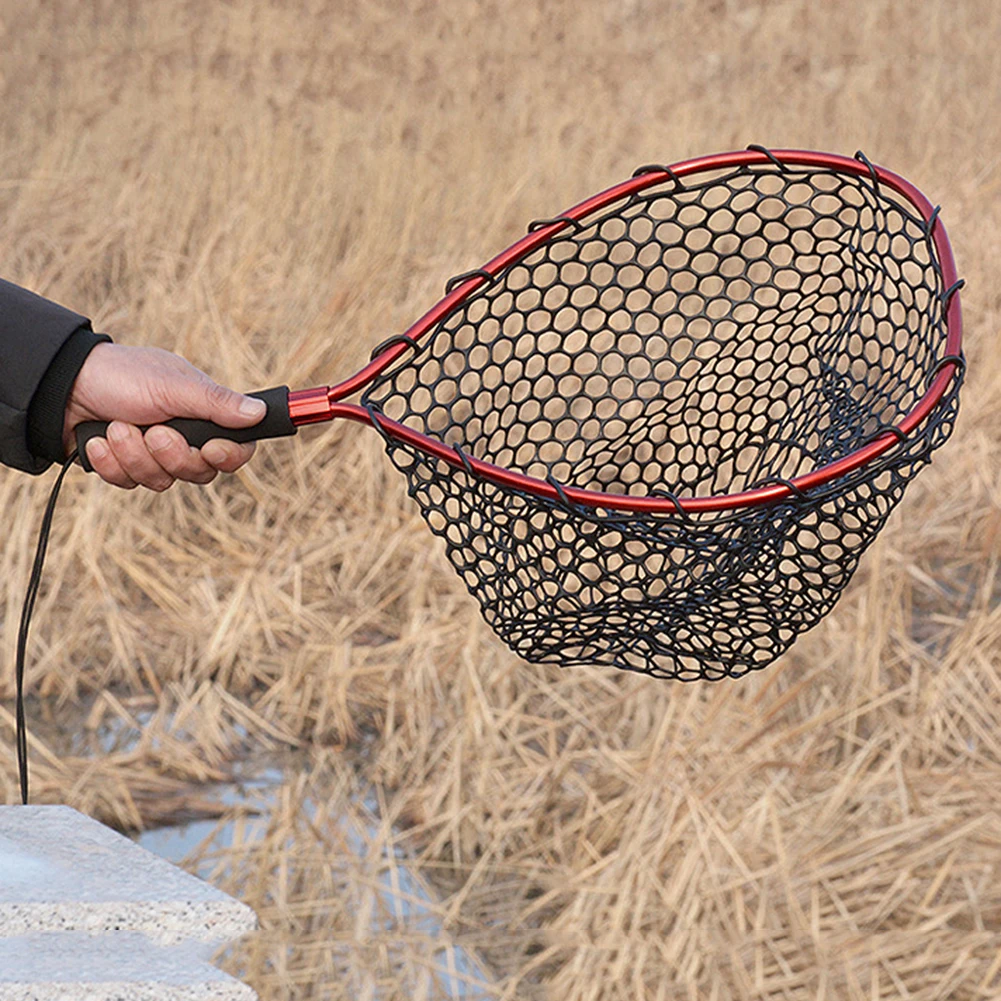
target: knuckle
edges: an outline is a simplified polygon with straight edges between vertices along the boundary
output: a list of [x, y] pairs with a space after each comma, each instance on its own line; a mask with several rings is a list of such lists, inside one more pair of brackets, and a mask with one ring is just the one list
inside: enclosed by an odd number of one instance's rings
[[158, 453], [156, 458], [164, 471], [173, 479], [190, 480], [193, 475], [203, 471], [204, 463], [198, 453], [185, 443], [181, 442], [175, 447]]
[[213, 408], [227, 407], [231, 401], [232, 391], [225, 387], [213, 381], [209, 381], [206, 387], [206, 395], [209, 403]]
[[91, 464], [100, 478], [111, 485], [128, 490], [134, 489], [137, 484], [125, 471], [113, 453], [109, 451]]
[[111, 450], [116, 459], [124, 466], [126, 462], [134, 462], [138, 454], [136, 436], [130, 434], [108, 439]]
[[188, 475], [182, 478], [187, 482], [199, 485], [206, 485], [214, 480], [218, 474], [218, 470], [209, 468], [209, 470], [199, 470]]
[[[166, 437], [154, 436], [153, 442], [147, 442], [147, 448], [150, 460], [171, 476], [175, 476], [178, 468], [183, 467], [187, 451], [186, 443], [173, 437]], [[155, 442], [156, 447], [152, 447]]]
[[135, 489], [139, 485], [130, 478], [119, 473], [110, 473], [106, 475], [102, 473], [102, 478], [108, 483], [119, 488], [130, 491]]
[[125, 458], [119, 457], [119, 462], [124, 476], [138, 484], [143, 482], [148, 478], [149, 472], [145, 465], [141, 462], [137, 462], [128, 457]]
[[173, 414], [176, 410], [176, 390], [172, 382], [158, 382], [146, 388], [147, 402], [151, 409], [164, 414]]

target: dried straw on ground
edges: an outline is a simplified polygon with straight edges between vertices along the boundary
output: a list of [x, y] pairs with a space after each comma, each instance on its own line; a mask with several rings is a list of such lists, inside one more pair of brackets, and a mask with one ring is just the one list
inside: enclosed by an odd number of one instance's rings
[[[970, 375], [956, 437], [915, 484], [834, 613], [771, 669], [737, 684], [683, 687], [606, 671], [538, 669], [519, 662], [493, 638], [416, 514], [373, 434], [340, 425], [265, 447], [245, 473], [207, 488], [127, 496], [79, 474], [70, 477], [56, 525], [30, 660], [36, 801], [66, 801], [127, 829], [215, 811], [208, 788], [245, 755], [297, 747], [297, 763], [258, 836], [241, 820], [233, 847], [209, 859], [216, 880], [258, 908], [264, 927], [225, 960], [267, 998], [746, 999], [1001, 998], [1001, 386], [998, 373], [1001, 104], [1001, 8], [987, 0], [829, 4], [786, 2], [310, 2], [161, 3], [0, 1], [0, 273], [84, 311], [119, 340], [172, 347], [233, 386], [312, 385], [350, 373], [374, 345], [433, 303], [447, 276], [475, 266], [539, 218], [627, 175], [636, 164], [758, 143], [869, 153], [940, 200], [964, 277]], [[47, 482], [0, 473], [3, 742], [0, 781], [7, 802], [16, 799], [10, 707], [16, 622]], [[92, 737], [114, 719], [139, 739], [95, 757]]]

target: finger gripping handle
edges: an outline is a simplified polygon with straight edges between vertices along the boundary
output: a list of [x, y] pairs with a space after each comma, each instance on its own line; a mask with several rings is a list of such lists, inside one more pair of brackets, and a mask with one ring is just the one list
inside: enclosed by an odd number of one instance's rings
[[[184, 418], [176, 418], [162, 423], [180, 432], [191, 445], [199, 448], [212, 439], [225, 439], [240, 443], [293, 435], [299, 430], [289, 416], [288, 397], [289, 391], [287, 385], [247, 394], [252, 397], [262, 399], [267, 405], [266, 415], [255, 425], [243, 428], [227, 428], [210, 421]], [[76, 441], [81, 464], [87, 472], [94, 471], [87, 456], [86, 446], [92, 438], [105, 437], [109, 422], [94, 421], [82, 423], [75, 428]]]

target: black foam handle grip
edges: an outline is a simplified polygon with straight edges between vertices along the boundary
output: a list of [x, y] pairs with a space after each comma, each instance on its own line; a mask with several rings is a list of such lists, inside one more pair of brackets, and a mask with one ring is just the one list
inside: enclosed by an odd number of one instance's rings
[[[176, 418], [162, 423], [180, 432], [193, 447], [201, 447], [210, 440], [219, 438], [239, 442], [245, 442], [294, 435], [298, 429], [289, 416], [288, 396], [289, 392], [287, 385], [245, 394], [265, 401], [267, 405], [266, 414], [260, 422], [252, 426], [238, 429], [227, 428], [210, 421], [182, 418]], [[75, 428], [76, 441], [81, 464], [88, 473], [94, 470], [87, 457], [86, 447], [89, 441], [96, 437], [105, 437], [109, 422], [84, 422]]]

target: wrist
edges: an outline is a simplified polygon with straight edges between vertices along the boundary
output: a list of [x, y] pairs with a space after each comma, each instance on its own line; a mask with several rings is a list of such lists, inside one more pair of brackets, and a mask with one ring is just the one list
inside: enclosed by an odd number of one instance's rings
[[33, 396], [28, 408], [26, 437], [29, 452], [38, 458], [60, 462], [65, 456], [65, 438], [66, 414], [75, 382], [83, 366], [92, 352], [111, 340], [107, 335], [95, 334], [87, 324], [77, 328], [64, 343], [51, 362]]

